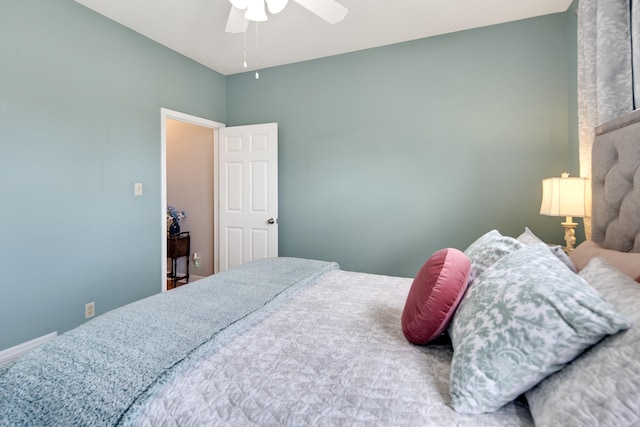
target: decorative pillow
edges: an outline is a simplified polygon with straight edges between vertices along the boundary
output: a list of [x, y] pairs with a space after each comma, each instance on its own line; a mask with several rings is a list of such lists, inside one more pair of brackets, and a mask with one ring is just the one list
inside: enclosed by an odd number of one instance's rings
[[402, 316], [402, 327], [405, 337], [411, 342], [417, 344], [425, 344], [440, 335], [447, 326], [467, 287], [470, 263], [467, 257], [459, 250], [452, 248], [436, 251], [425, 263], [419, 271], [413, 282], [406, 301]]
[[454, 349], [450, 386], [452, 406], [458, 412], [474, 414], [494, 411], [534, 386], [548, 375], [560, 369], [587, 348], [609, 334], [613, 334], [630, 326], [628, 320], [617, 312], [583, 279], [569, 270], [542, 244], [527, 246], [500, 259], [473, 282], [462, 300], [450, 325], [450, 333]]
[[469, 259], [471, 264], [471, 268], [469, 282], [471, 282], [481, 274], [485, 270], [505, 255], [511, 253], [524, 246], [524, 244], [513, 238], [508, 236], [503, 236], [496, 230], [492, 230], [479, 238], [468, 247], [464, 252]]
[[519, 236], [518, 236], [517, 240], [527, 245], [541, 243], [546, 243], [539, 238], [527, 227], [525, 227], [525, 229], [523, 233]]
[[579, 270], [585, 266], [592, 257], [603, 257], [613, 266], [629, 276], [637, 282], [640, 282], [640, 253], [627, 253], [603, 248], [595, 242], [588, 240], [579, 245], [571, 254], [570, 258]]
[[640, 426], [640, 360], [638, 356], [640, 352], [640, 313], [638, 306], [640, 299], [640, 286], [627, 276], [610, 265], [602, 258], [593, 258], [579, 274], [588, 282], [621, 313], [629, 318], [634, 324], [628, 331], [607, 338], [589, 350], [561, 371], [544, 380], [540, 385], [526, 394], [536, 426], [584, 426], [588, 425], [609, 426]]
[[[564, 250], [561, 245], [548, 245], [549, 248], [554, 255], [573, 272], [577, 274], [577, 270], [574, 264]], [[525, 231], [517, 238], [517, 240], [527, 245], [531, 244], [544, 243], [541, 239], [536, 236], [528, 227], [525, 227]]]

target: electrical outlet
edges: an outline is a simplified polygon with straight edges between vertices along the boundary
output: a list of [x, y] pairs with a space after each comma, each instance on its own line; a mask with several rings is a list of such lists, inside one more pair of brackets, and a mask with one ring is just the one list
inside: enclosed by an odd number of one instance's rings
[[85, 318], [87, 319], [95, 316], [95, 302], [92, 302], [85, 304]]

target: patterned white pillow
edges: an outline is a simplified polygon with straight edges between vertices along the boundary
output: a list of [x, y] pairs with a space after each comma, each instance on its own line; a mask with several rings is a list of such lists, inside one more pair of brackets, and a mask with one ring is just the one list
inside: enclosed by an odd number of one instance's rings
[[492, 265], [504, 256], [517, 250], [525, 245], [512, 237], [502, 235], [496, 230], [491, 230], [480, 237], [467, 248], [463, 253], [470, 259], [471, 267], [469, 277], [469, 283], [470, 283]]
[[615, 310], [583, 279], [566, 268], [543, 243], [524, 247], [503, 257], [481, 274], [470, 286], [451, 322], [450, 333], [454, 349], [450, 385], [451, 405], [457, 412], [475, 414], [495, 411], [529, 389], [576, 357], [583, 351], [609, 334], [613, 334], [630, 326], [629, 321]]
[[610, 265], [602, 258], [594, 258], [581, 270], [580, 275], [586, 280], [619, 311], [635, 323], [628, 331], [607, 338], [589, 350], [561, 371], [544, 380], [540, 385], [526, 394], [536, 426], [636, 426], [640, 425], [640, 350], [640, 311], [637, 307], [640, 303], [640, 285], [627, 276]]

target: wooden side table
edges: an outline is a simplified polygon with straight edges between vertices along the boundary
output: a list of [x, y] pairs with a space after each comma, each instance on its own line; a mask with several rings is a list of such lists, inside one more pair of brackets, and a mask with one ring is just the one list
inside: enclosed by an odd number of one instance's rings
[[[190, 236], [188, 231], [186, 232], [182, 232], [175, 236], [167, 236], [167, 257], [171, 259], [171, 270], [167, 278], [172, 280], [174, 289], [178, 282], [186, 279], [185, 283], [189, 283], [190, 243]], [[182, 257], [186, 257], [186, 272], [184, 275], [178, 276], [177, 271], [177, 260]]]

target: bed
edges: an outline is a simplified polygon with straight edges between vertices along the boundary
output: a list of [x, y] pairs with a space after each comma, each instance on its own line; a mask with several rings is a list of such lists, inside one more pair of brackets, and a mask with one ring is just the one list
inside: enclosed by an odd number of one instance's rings
[[640, 285], [635, 270], [640, 264], [640, 111], [599, 128], [594, 149], [594, 194], [593, 241], [583, 242], [569, 258], [562, 251], [541, 242], [529, 228], [513, 238], [488, 229], [464, 251], [447, 247], [431, 255], [414, 279], [343, 271], [333, 262], [287, 258], [259, 260], [108, 312], [43, 345], [0, 370], [0, 425], [135, 425], [139, 426], [226, 425], [350, 425], [501, 426], [638, 425], [640, 421], [640, 346], [639, 315]]

